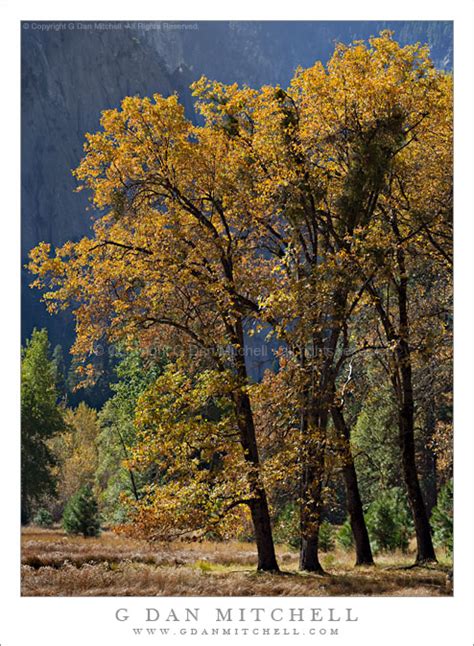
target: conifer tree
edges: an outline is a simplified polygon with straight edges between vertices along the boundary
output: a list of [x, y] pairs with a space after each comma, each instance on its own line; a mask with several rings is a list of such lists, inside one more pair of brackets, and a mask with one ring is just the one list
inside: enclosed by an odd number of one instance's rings
[[63, 527], [67, 533], [76, 534], [81, 534], [85, 537], [91, 537], [99, 535], [100, 531], [100, 520], [97, 502], [89, 485], [84, 485], [71, 497], [66, 506], [63, 516]]
[[22, 351], [21, 374], [21, 473], [22, 483], [21, 506], [22, 523], [31, 520], [32, 507], [43, 495], [53, 493], [55, 489], [55, 480], [51, 471], [56, 461], [46, 441], [65, 428], [62, 411], [58, 404], [58, 394], [56, 384], [56, 367], [50, 356], [50, 346], [46, 329], [39, 330], [35, 329]]

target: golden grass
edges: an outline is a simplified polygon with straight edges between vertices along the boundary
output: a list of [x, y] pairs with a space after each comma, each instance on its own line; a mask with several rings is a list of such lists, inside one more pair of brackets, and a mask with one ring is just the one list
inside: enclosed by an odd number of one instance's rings
[[353, 568], [354, 554], [340, 550], [323, 555], [322, 562], [327, 572], [326, 576], [298, 572], [298, 554], [284, 546], [276, 547], [282, 575], [256, 573], [256, 550], [253, 544], [234, 541], [222, 543], [211, 542], [150, 544], [107, 532], [96, 538], [69, 537], [59, 530], [25, 528], [22, 532], [22, 595], [27, 596], [440, 596], [449, 594], [446, 578], [449, 562], [443, 561], [435, 567], [406, 569], [413, 561], [413, 554], [394, 553], [380, 556], [375, 567]]

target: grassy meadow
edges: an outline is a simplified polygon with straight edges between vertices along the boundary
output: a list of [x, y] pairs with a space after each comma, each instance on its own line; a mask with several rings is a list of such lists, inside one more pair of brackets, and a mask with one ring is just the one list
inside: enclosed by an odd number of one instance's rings
[[354, 567], [354, 552], [338, 549], [321, 555], [326, 576], [298, 572], [298, 552], [284, 545], [277, 545], [278, 558], [282, 571], [279, 575], [255, 572], [256, 552], [253, 543], [233, 542], [172, 542], [151, 544], [145, 541], [128, 538], [106, 530], [97, 538], [70, 537], [59, 529], [44, 529], [31, 526], [22, 528], [22, 596], [444, 596], [452, 593], [447, 576], [452, 564], [440, 554], [438, 565], [426, 567], [411, 567], [415, 557], [412, 551], [379, 554], [374, 567]]

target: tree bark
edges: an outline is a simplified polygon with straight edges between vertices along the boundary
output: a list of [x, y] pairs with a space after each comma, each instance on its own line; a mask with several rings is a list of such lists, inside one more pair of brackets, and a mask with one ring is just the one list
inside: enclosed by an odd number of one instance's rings
[[279, 572], [279, 567], [277, 563], [272, 534], [268, 504], [265, 492], [262, 488], [255, 488], [253, 493], [255, 497], [250, 506], [251, 514], [254, 527], [258, 556], [257, 571]]
[[[267, 496], [259, 474], [260, 463], [254, 421], [249, 396], [245, 390], [237, 389], [233, 395], [240, 436], [240, 441], [244, 452], [244, 456], [250, 467], [249, 486], [251, 499], [250, 506], [255, 535], [258, 557], [257, 569], [260, 571], [279, 572], [274, 546]], [[243, 352], [244, 346], [243, 329], [240, 319], [236, 325], [237, 350], [234, 363], [237, 375], [242, 384], [248, 384], [247, 372]]]
[[325, 573], [319, 560], [319, 531], [322, 520], [323, 507], [322, 502], [322, 486], [324, 474], [324, 457], [325, 450], [324, 443], [327, 421], [327, 415], [315, 414], [303, 410], [302, 429], [303, 459], [301, 481], [300, 527], [301, 541], [299, 569], [307, 572]]
[[[334, 383], [337, 375], [334, 361], [337, 344], [342, 328], [341, 317], [347, 297], [345, 292], [336, 291], [334, 295], [335, 315], [329, 335], [325, 339], [319, 334], [313, 337], [313, 358], [319, 356], [323, 349], [322, 362], [317, 367], [314, 363], [311, 367], [311, 377], [304, 392], [301, 409], [301, 427], [302, 459], [300, 528], [301, 534], [300, 570], [323, 573], [324, 571], [319, 561], [318, 551], [319, 547], [319, 533], [323, 512], [322, 488], [325, 472], [325, 456], [327, 436], [327, 426], [334, 393]], [[309, 365], [305, 365], [305, 355], [303, 350], [301, 356], [301, 367], [308, 372]]]
[[401, 343], [403, 360], [400, 372], [403, 399], [399, 411], [399, 429], [403, 471], [409, 502], [413, 517], [417, 542], [417, 550], [416, 563], [436, 561], [436, 557], [432, 541], [431, 530], [418, 476], [416, 462], [414, 432], [414, 408], [410, 358], [408, 349], [402, 339]]
[[367, 527], [365, 522], [355, 466], [350, 446], [350, 431], [347, 425], [340, 406], [333, 406], [331, 411], [335, 429], [344, 440], [344, 464], [342, 470], [346, 492], [347, 504], [356, 550], [356, 566], [363, 565], [372, 565], [374, 564]]
[[255, 532], [255, 536], [258, 555], [258, 570], [278, 572], [279, 568], [276, 559], [268, 503], [266, 493], [260, 479], [259, 468], [259, 458], [250, 401], [247, 393], [240, 392], [235, 396], [241, 441], [245, 458], [251, 468], [249, 479], [249, 485], [251, 498], [250, 509]]
[[309, 537], [302, 536], [301, 542], [299, 570], [304, 571], [321, 574], [325, 573], [319, 561], [318, 551], [319, 539], [319, 525]]
[[[403, 470], [409, 501], [413, 516], [417, 541], [417, 552], [416, 563], [422, 563], [436, 560], [431, 534], [431, 530], [416, 467], [414, 422], [414, 402], [411, 355], [409, 340], [408, 289], [408, 280], [403, 247], [399, 244], [397, 251], [397, 260], [400, 273], [400, 279], [397, 287], [400, 333], [396, 352], [398, 361], [400, 380], [399, 389], [399, 428]], [[400, 241], [400, 235], [396, 221], [393, 220], [392, 225], [396, 236]]]

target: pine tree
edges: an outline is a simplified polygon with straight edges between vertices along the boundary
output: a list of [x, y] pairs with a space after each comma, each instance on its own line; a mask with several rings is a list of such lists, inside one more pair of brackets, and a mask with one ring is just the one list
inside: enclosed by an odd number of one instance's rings
[[85, 537], [91, 537], [99, 535], [100, 531], [100, 520], [97, 502], [89, 485], [84, 485], [71, 497], [66, 506], [63, 516], [63, 526], [66, 532], [72, 534], [81, 534]]
[[21, 470], [22, 484], [21, 507], [23, 523], [30, 521], [33, 506], [43, 495], [54, 493], [56, 483], [51, 470], [56, 462], [47, 444], [47, 440], [65, 428], [62, 411], [58, 405], [58, 394], [56, 386], [56, 367], [50, 357], [50, 347], [46, 329], [40, 330], [35, 329], [22, 352], [21, 375]]

